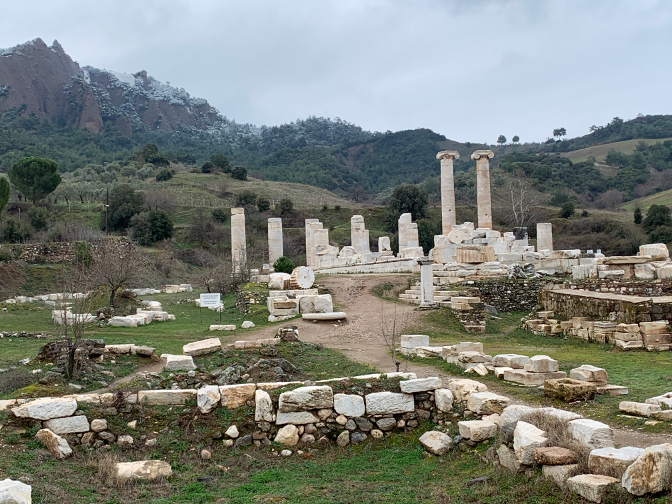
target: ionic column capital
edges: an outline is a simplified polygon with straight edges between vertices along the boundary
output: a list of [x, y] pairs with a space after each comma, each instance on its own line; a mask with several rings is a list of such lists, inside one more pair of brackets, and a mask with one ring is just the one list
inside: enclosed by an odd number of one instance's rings
[[436, 159], [442, 160], [443, 159], [459, 159], [460, 155], [459, 156], [459, 152], [455, 151], [445, 150], [446, 151], [441, 151], [436, 154]]
[[478, 160], [483, 158], [488, 159], [490, 159], [494, 157], [494, 152], [490, 150], [478, 150], [473, 153], [472, 152], [471, 159], [474, 160]]

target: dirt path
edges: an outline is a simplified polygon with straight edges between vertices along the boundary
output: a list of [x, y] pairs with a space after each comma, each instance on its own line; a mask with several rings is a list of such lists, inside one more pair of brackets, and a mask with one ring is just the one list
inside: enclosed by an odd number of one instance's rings
[[[400, 276], [350, 276], [340, 275], [321, 279], [320, 285], [330, 290], [335, 303], [339, 305], [336, 309], [345, 311], [348, 316], [344, 323], [326, 322], [307, 322], [300, 319], [292, 320], [287, 323], [298, 327], [300, 340], [319, 344], [339, 350], [352, 360], [371, 365], [384, 372], [392, 372], [396, 370], [390, 353], [384, 342], [381, 329], [383, 321], [390, 331], [396, 318], [397, 331], [415, 324], [419, 321], [419, 312], [415, 311], [413, 305], [385, 302], [371, 294], [371, 288], [388, 280], [398, 280]], [[433, 367], [405, 363], [401, 370], [413, 371], [420, 377], [437, 375]], [[271, 338], [277, 333], [277, 326], [262, 329], [253, 334], [253, 339]]]

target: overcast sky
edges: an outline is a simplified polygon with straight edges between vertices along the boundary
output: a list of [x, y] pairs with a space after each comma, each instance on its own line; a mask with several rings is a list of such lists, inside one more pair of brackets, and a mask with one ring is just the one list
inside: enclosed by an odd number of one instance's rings
[[9, 47], [40, 36], [48, 45], [56, 38], [78, 63], [132, 74], [144, 69], [157, 79], [185, 89], [193, 96], [205, 98], [230, 120], [275, 125], [312, 115], [338, 117], [369, 130], [386, 131], [427, 127], [454, 140], [495, 143], [498, 135], [520, 136], [522, 141], [544, 141], [556, 127], [566, 127], [569, 138], [586, 134], [591, 125], [604, 125], [616, 116], [629, 120], [639, 114], [672, 114], [672, 64], [672, 2], [667, 0], [254, 0], [115, 0], [108, 2], [65, 0], [29, 1], [3, 2], [0, 20], [0, 47]]

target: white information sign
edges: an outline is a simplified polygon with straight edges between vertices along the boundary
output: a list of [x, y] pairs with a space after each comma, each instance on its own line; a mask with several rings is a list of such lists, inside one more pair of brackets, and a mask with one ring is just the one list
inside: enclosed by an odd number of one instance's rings
[[217, 307], [221, 306], [220, 293], [201, 293], [200, 296], [200, 307]]

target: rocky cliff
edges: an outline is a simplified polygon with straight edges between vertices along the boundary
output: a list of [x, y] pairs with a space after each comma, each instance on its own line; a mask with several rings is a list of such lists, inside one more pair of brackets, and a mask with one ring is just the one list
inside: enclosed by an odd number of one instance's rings
[[25, 105], [27, 114], [34, 113], [38, 118], [61, 122], [76, 128], [85, 128], [97, 134], [108, 125], [115, 125], [129, 137], [134, 129], [145, 127], [155, 130], [169, 131], [185, 126], [206, 130], [225, 120], [203, 99], [193, 98], [185, 91], [160, 82], [150, 76], [144, 71], [133, 74], [124, 74], [86, 66], [82, 68], [68, 56], [56, 40], [50, 48], [39, 38], [9, 49], [0, 49], [0, 115], [12, 108]]

